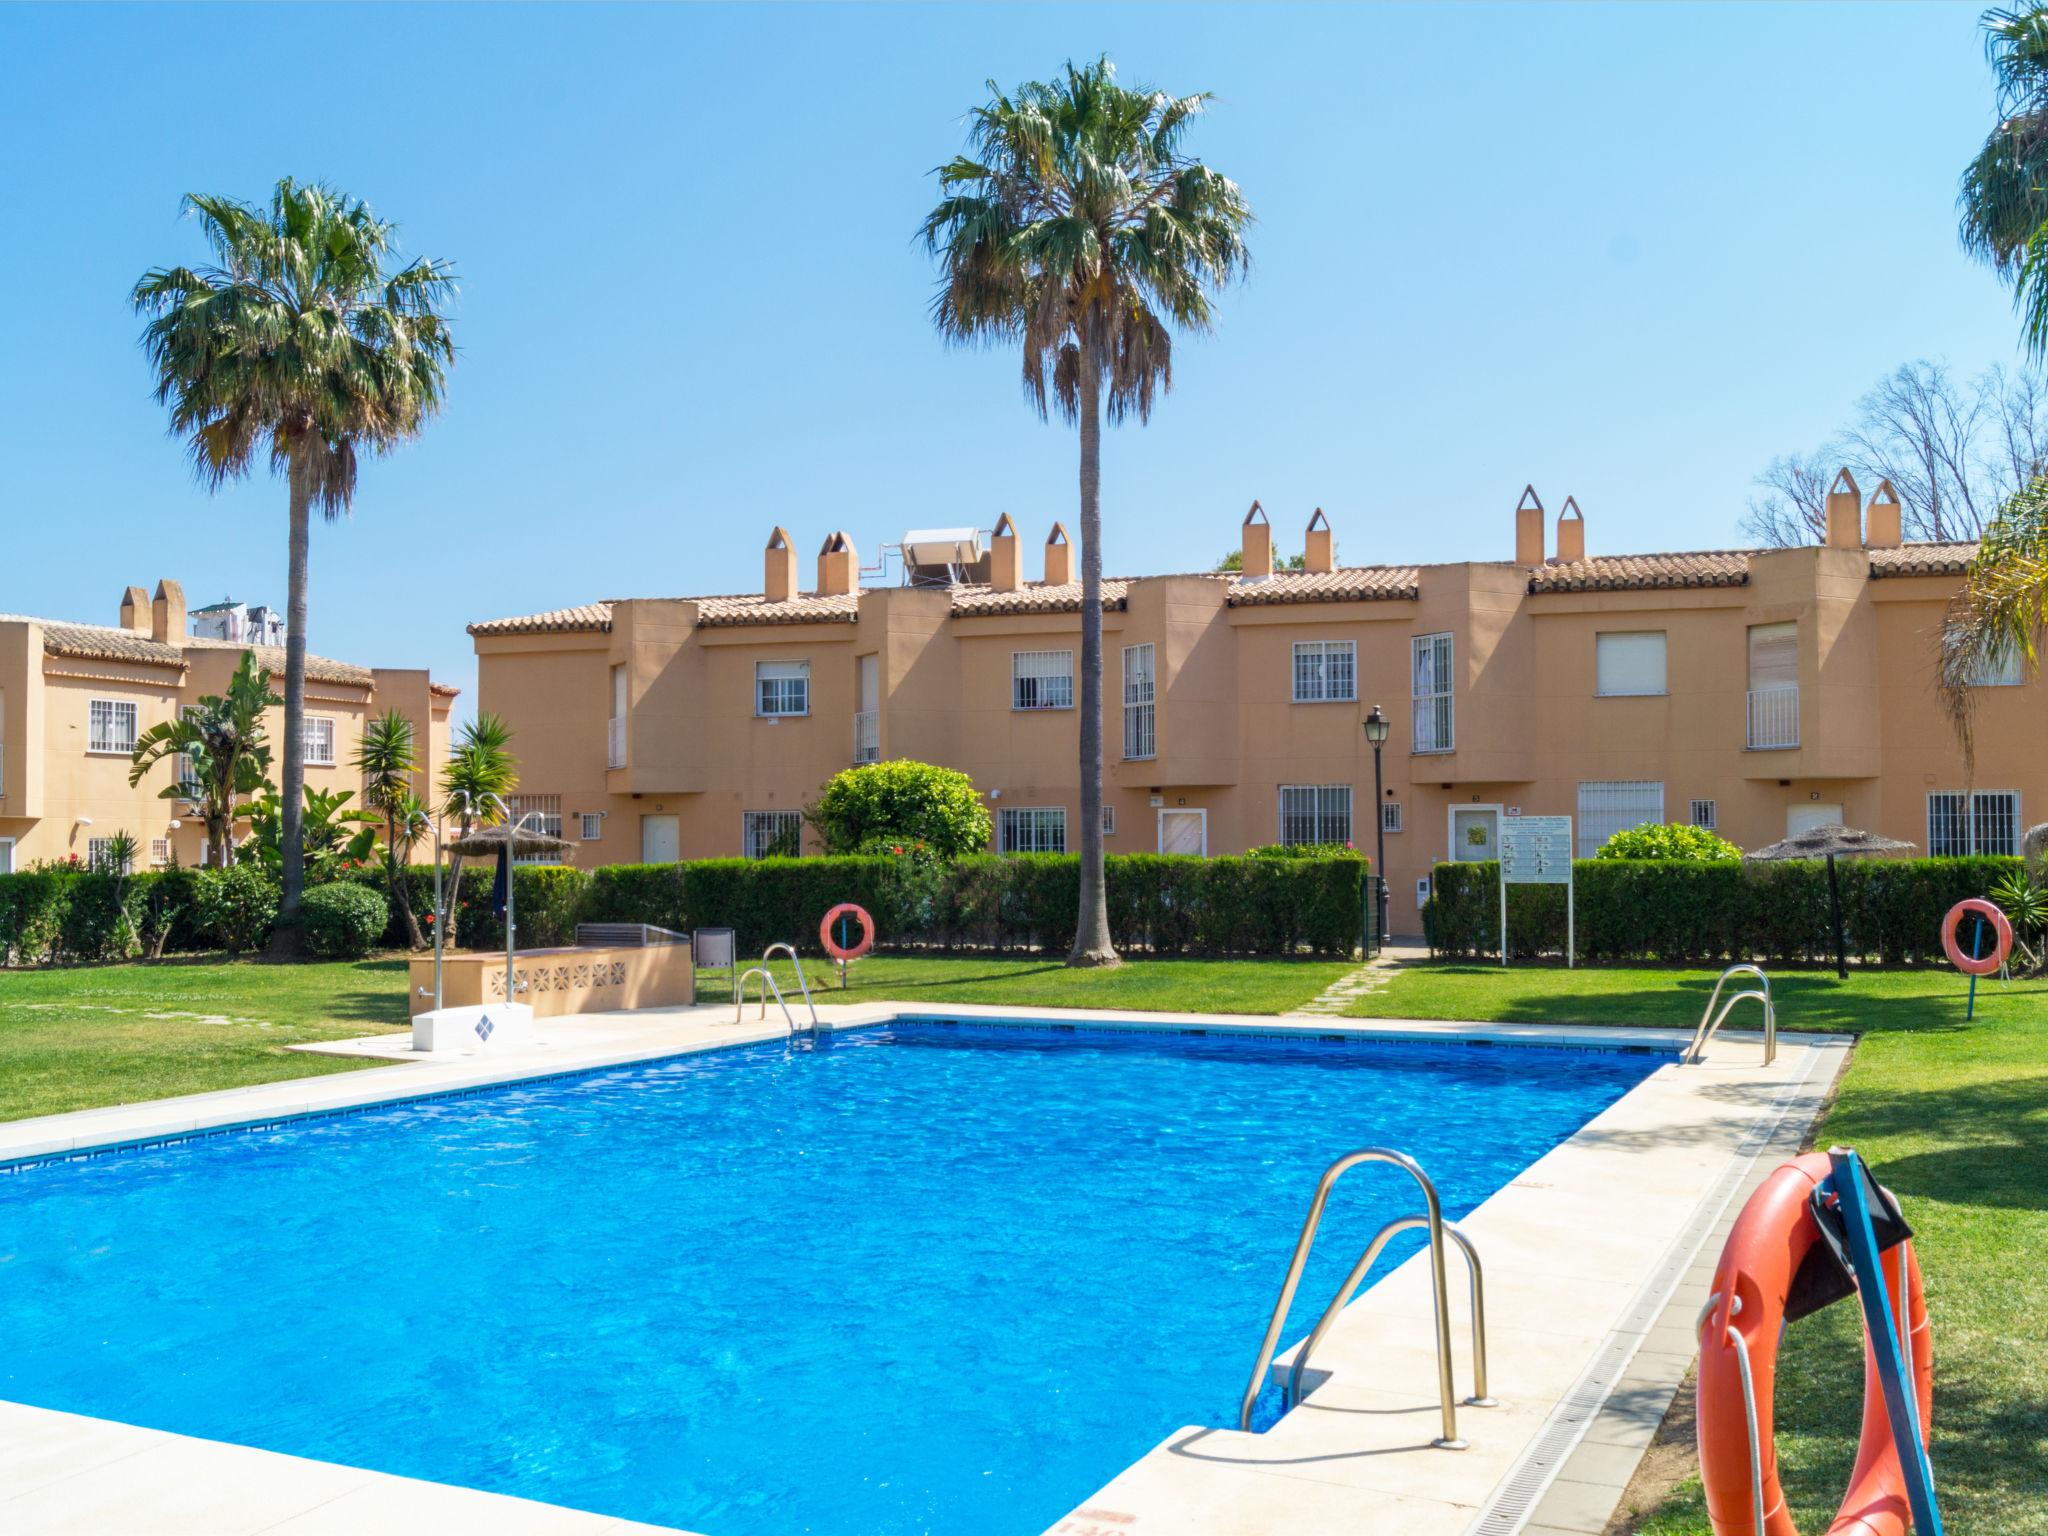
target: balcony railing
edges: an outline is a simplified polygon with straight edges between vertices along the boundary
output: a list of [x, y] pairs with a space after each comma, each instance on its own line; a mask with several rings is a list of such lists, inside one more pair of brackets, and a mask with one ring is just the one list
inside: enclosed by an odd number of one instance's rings
[[618, 769], [626, 766], [626, 721], [623, 717], [608, 720], [607, 768]]
[[854, 763], [861, 764], [879, 761], [879, 716], [876, 710], [857, 711], [854, 717]]
[[1796, 683], [1749, 690], [1747, 744], [1751, 750], [1795, 748], [1800, 745], [1799, 688]]

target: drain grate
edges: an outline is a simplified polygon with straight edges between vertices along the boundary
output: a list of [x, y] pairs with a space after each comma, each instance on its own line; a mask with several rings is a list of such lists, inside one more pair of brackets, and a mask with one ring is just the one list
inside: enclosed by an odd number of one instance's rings
[[1754, 1122], [1684, 1228], [1656, 1264], [1582, 1374], [1559, 1400], [1539, 1431], [1499, 1485], [1466, 1536], [1516, 1536], [1594, 1422], [1650, 1330], [1655, 1325], [1716, 1221], [1732, 1200], [1756, 1159], [1780, 1131], [1797, 1098], [1806, 1090], [1821, 1061], [1839, 1062], [1837, 1050], [1817, 1044], [1809, 1049], [1801, 1073], [1780, 1089], [1774, 1106]]

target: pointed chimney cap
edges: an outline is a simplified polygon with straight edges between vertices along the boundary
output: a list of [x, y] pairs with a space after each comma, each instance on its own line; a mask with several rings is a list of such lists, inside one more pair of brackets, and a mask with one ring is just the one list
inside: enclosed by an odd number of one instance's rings
[[1255, 499], [1252, 503], [1243, 521], [1243, 526], [1251, 526], [1254, 522], [1261, 523], [1267, 523], [1268, 519], [1259, 501]]
[[1015, 537], [1016, 529], [1010, 514], [1006, 512], [1000, 515], [992, 531], [991, 537]]
[[1859, 487], [1848, 467], [1844, 466], [1839, 469], [1837, 474], [1830, 486], [1828, 494], [1832, 495], [1846, 492], [1852, 495], [1860, 494]]
[[1306, 527], [1312, 531], [1321, 528], [1327, 530], [1331, 526], [1323, 510], [1317, 506]]
[[778, 524], [772, 530], [765, 547], [771, 550], [790, 548], [790, 538], [786, 530]]
[[1543, 505], [1531, 482], [1525, 485], [1525, 489], [1517, 503], [1516, 511], [1532, 510], [1543, 511]]
[[1069, 542], [1069, 535], [1061, 522], [1055, 521], [1046, 541], [1048, 545], [1065, 544]]
[[1576, 502], [1575, 496], [1568, 495], [1559, 515], [1559, 521], [1569, 518], [1583, 521], [1583, 513]]

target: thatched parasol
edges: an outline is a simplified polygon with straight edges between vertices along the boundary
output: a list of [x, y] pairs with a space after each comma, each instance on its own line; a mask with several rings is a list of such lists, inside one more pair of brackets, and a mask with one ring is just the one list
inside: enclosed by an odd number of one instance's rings
[[560, 857], [573, 851], [573, 845], [565, 839], [529, 829], [518, 831], [515, 835], [509, 827], [501, 824], [475, 826], [470, 832], [449, 841], [445, 846], [450, 851], [468, 857], [496, 857], [511, 842], [514, 858], [540, 855]]
[[1863, 857], [1912, 850], [1915, 845], [1838, 824], [1829, 824], [1810, 829], [1744, 855], [1746, 860], [1769, 861], [1824, 858], [1827, 862], [1833, 934], [1838, 977], [1847, 980], [1845, 935], [1836, 863], [1836, 857]]

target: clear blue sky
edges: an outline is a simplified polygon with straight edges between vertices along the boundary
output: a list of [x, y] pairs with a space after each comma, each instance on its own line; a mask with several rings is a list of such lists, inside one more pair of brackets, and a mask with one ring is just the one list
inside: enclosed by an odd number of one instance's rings
[[1923, 354], [1970, 372], [2017, 356], [2007, 296], [1956, 249], [1955, 176], [1991, 124], [1991, 92], [1972, 6], [1748, 7], [1037, 8], [22, 8], [0, 10], [0, 431], [0, 609], [110, 622], [123, 585], [179, 575], [192, 599], [284, 600], [284, 489], [268, 477], [211, 497], [197, 487], [153, 402], [124, 294], [144, 268], [200, 254], [177, 202], [190, 189], [261, 199], [279, 174], [331, 180], [400, 222], [409, 253], [451, 257], [463, 276], [450, 402], [423, 440], [366, 469], [352, 520], [315, 531], [311, 641], [321, 653], [474, 681], [466, 620], [608, 597], [753, 590], [769, 526], [787, 524], [807, 561], [829, 529], [846, 528], [866, 558], [909, 526], [1017, 519], [1031, 543], [1076, 508], [1074, 440], [1023, 407], [1012, 356], [947, 350], [928, 327], [929, 264], [910, 238], [987, 77], [1009, 83], [1106, 50], [1127, 79], [1218, 96], [1192, 147], [1243, 186], [1259, 216], [1250, 282], [1224, 299], [1217, 334], [1177, 345], [1177, 386], [1149, 427], [1112, 432], [1105, 447], [1106, 566], [1116, 574], [1205, 567], [1232, 544], [1245, 505], [1262, 498], [1287, 548], [1316, 504], [1328, 509], [1346, 562], [1506, 557], [1515, 497], [1532, 480], [1552, 508], [1577, 493], [1594, 553], [1728, 544], [1755, 473], [1775, 454], [1823, 439], [1880, 373]]

